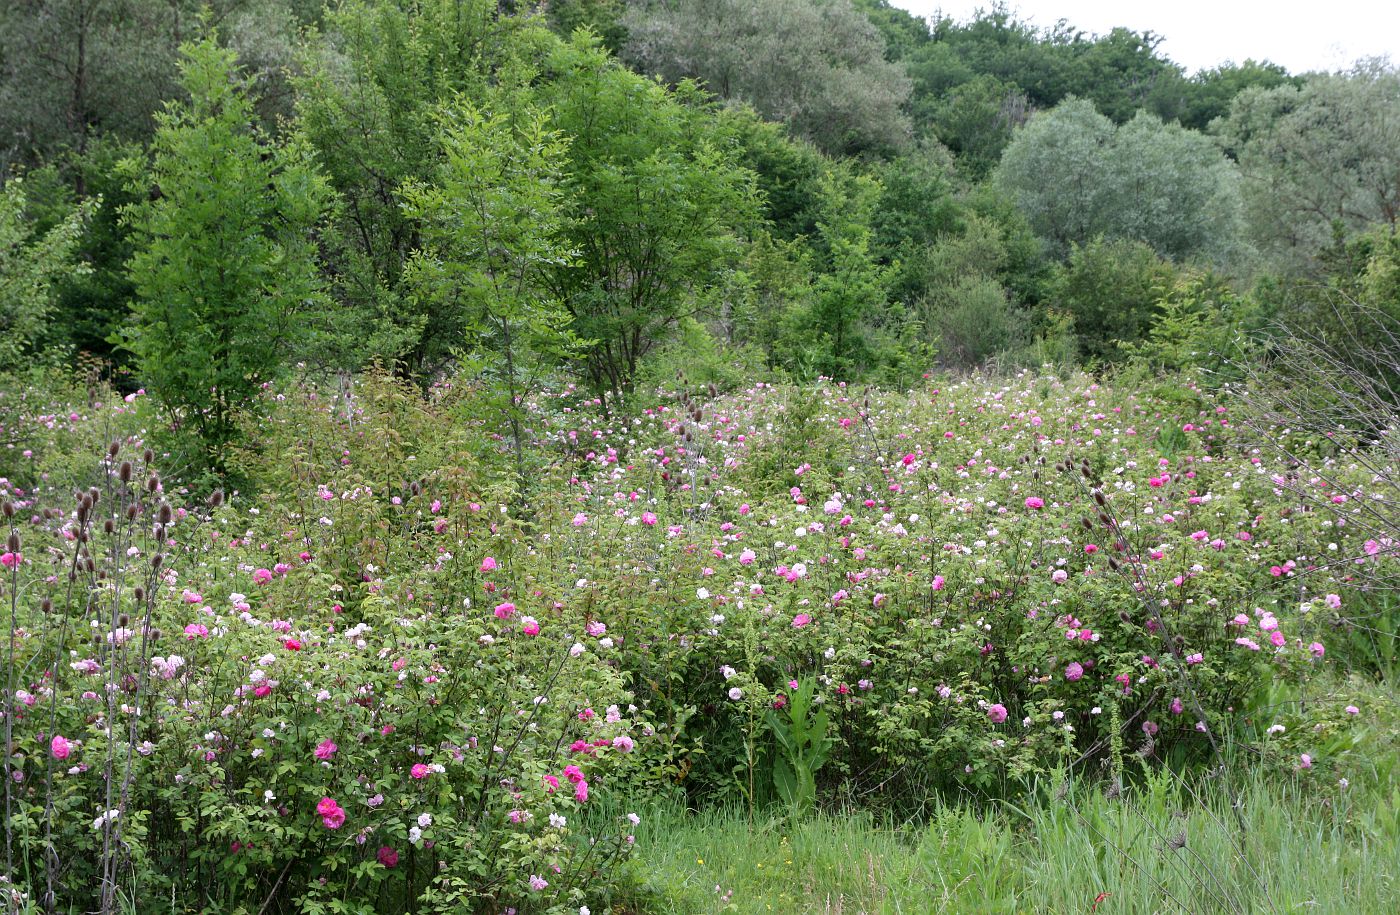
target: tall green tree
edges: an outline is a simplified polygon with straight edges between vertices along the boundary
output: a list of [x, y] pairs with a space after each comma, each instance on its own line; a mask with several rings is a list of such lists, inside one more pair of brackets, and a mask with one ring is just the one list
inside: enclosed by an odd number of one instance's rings
[[223, 467], [223, 446], [236, 437], [235, 413], [250, 401], [261, 383], [279, 375], [327, 305], [317, 262], [317, 234], [332, 201], [329, 187], [314, 165], [308, 145], [294, 136], [277, 141], [256, 127], [246, 81], [237, 68], [235, 55], [208, 38], [183, 49], [180, 81], [188, 100], [169, 103], [159, 115], [149, 166], [129, 159], [124, 166], [132, 186], [146, 197], [124, 210], [136, 249], [128, 267], [137, 294], [125, 344], [134, 356], [141, 377], [179, 427], [199, 433], [211, 467]]
[[680, 318], [704, 313], [742, 252], [742, 233], [757, 225], [760, 210], [751, 172], [738, 164], [731, 144], [716, 132], [715, 120], [694, 85], [682, 85], [675, 93], [622, 67], [587, 33], [577, 33], [570, 43], [558, 47], [547, 63], [549, 79], [539, 87], [540, 101], [553, 112], [552, 128], [569, 136], [566, 192], [569, 247], [578, 253], [575, 264], [555, 270], [552, 290], [574, 317], [574, 330], [589, 342], [585, 366], [591, 383], [600, 392], [626, 390], [641, 358], [667, 336]]
[[519, 485], [525, 483], [523, 412], [525, 400], [541, 373], [575, 352], [579, 342], [570, 330], [571, 316], [550, 292], [550, 276], [572, 263], [563, 235], [562, 170], [566, 162], [567, 141], [546, 126], [546, 117], [537, 110], [510, 103], [490, 105], [494, 112], [486, 113], [463, 98], [442, 114], [439, 139], [442, 158], [432, 182], [411, 183], [403, 191], [404, 208], [421, 224], [423, 244], [406, 267], [407, 284], [416, 296], [434, 300], [435, 308], [459, 314], [462, 335], [457, 344], [472, 367], [504, 387], [504, 406]]
[[1014, 132], [1028, 120], [1032, 112], [1029, 100], [1019, 87], [990, 75], [980, 75], [953, 87], [924, 106], [924, 112], [937, 139], [958, 155], [963, 168], [974, 178], [983, 178], [995, 167]]
[[85, 194], [88, 172], [80, 164], [96, 140], [148, 142], [155, 125], [154, 115], [177, 90], [179, 47], [214, 26], [235, 49], [258, 86], [259, 117], [267, 123], [289, 111], [283, 70], [291, 63], [297, 29], [318, 19], [322, 6], [319, 0], [8, 0], [0, 6], [0, 172], [15, 164], [34, 165], [52, 161], [62, 153], [69, 153], [67, 174], [79, 194]]
[[1228, 115], [1234, 98], [1247, 89], [1255, 88], [1265, 90], [1284, 85], [1299, 86], [1304, 81], [1299, 77], [1291, 76], [1285, 67], [1267, 61], [1259, 62], [1247, 58], [1242, 64], [1227, 63], [1196, 73], [1187, 81], [1179, 120], [1184, 127], [1205, 131], [1218, 118]]
[[911, 373], [922, 369], [928, 354], [919, 328], [903, 305], [890, 301], [891, 286], [897, 267], [881, 264], [872, 247], [872, 218], [880, 193], [880, 183], [872, 177], [832, 171], [824, 182], [824, 205], [814, 245], [819, 249], [818, 271], [809, 291], [786, 313], [777, 347], [779, 364], [800, 377], [825, 376], [843, 380], [866, 378], [903, 383]]
[[406, 375], [426, 380], [448, 369], [462, 336], [454, 314], [410, 291], [404, 280], [405, 266], [422, 241], [419, 221], [401, 207], [400, 187], [434, 178], [440, 157], [438, 112], [459, 93], [469, 99], [483, 99], [500, 71], [517, 60], [540, 60], [558, 40], [537, 22], [501, 11], [495, 0], [430, 0], [419, 4], [394, 0], [348, 0], [328, 14], [323, 31], [310, 36], [296, 81], [298, 117], [323, 169], [343, 202], [326, 244], [334, 294], [363, 329], [363, 346], [346, 357], [352, 362], [378, 356]]

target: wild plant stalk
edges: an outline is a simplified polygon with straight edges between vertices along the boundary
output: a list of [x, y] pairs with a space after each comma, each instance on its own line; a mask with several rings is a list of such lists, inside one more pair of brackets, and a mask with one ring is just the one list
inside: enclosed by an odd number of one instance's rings
[[21, 541], [13, 520], [16, 509], [12, 502], [6, 500], [3, 504], [3, 513], [8, 522], [9, 530], [6, 546], [14, 558], [9, 565], [10, 627], [7, 660], [7, 676], [5, 706], [5, 755], [3, 769], [5, 800], [5, 833], [6, 873], [8, 877], [14, 876], [14, 825], [12, 787], [14, 781], [12, 769], [15, 749], [13, 725], [16, 711], [17, 669], [15, 662], [16, 644], [18, 637], [18, 601], [20, 553]]
[[[69, 626], [74, 613], [73, 604], [74, 589], [78, 578], [82, 545], [89, 541], [91, 530], [90, 505], [85, 508], [82, 497], [78, 497], [74, 514], [77, 526], [73, 539], [74, 548], [67, 566], [65, 589], [62, 605], [58, 610], [61, 620], [54, 656], [55, 670], [54, 684], [50, 694], [49, 713], [49, 733], [56, 733], [60, 691], [58, 687], [57, 665], [61, 664], [68, 635]], [[53, 837], [53, 818], [54, 814], [53, 779], [55, 761], [52, 754], [46, 754], [44, 791], [45, 799], [44, 821], [46, 894], [42, 904], [46, 911], [54, 911], [57, 904], [56, 876], [60, 863]], [[44, 609], [51, 614], [54, 609], [51, 602], [46, 600]]]

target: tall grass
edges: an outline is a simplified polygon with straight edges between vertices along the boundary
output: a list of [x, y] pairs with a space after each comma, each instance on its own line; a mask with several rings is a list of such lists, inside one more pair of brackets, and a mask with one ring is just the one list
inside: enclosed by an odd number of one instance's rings
[[779, 815], [749, 820], [737, 810], [688, 814], [674, 807], [656, 807], [637, 833], [645, 879], [655, 893], [646, 908], [669, 913], [866, 913], [985, 912], [1216, 913], [1292, 912], [1387, 913], [1400, 911], [1400, 791], [1336, 787], [1323, 791], [1254, 779], [1241, 786], [1239, 812], [1231, 809], [1226, 793], [1207, 781], [1189, 786], [1169, 774], [1158, 774], [1112, 798], [1089, 786], [1044, 786], [1023, 806], [941, 806], [921, 825], [881, 823], [867, 814], [821, 814], [795, 823]]

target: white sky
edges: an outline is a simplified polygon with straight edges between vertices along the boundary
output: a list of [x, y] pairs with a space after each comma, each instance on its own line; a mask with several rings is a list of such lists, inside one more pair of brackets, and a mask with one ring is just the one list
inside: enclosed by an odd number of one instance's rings
[[[1385, 55], [1400, 63], [1400, 0], [1331, 0], [1321, 3], [1292, 0], [1116, 0], [1011, 0], [1008, 5], [1020, 19], [1045, 28], [1062, 18], [1087, 33], [1105, 33], [1117, 25], [1164, 36], [1159, 49], [1190, 72], [1215, 66], [1227, 60], [1268, 59], [1295, 72], [1344, 69], [1361, 57]], [[978, 7], [991, 7], [990, 0], [891, 0], [891, 4], [925, 18], [941, 10], [956, 20], [966, 21]]]

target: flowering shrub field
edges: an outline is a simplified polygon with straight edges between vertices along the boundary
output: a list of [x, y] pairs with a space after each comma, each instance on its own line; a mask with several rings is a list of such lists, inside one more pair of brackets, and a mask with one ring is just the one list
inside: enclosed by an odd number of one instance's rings
[[265, 392], [268, 409], [231, 461], [249, 492], [195, 497], [163, 482], [160, 450], [141, 396], [6, 394], [4, 452], [6, 665], [6, 889], [20, 906], [289, 912], [466, 911], [530, 913], [632, 911], [635, 802], [646, 796], [802, 810], [845, 802], [904, 809], [961, 793], [1008, 797], [1037, 774], [1091, 764], [1121, 781], [1125, 756], [1180, 767], [1211, 764], [1225, 744], [1248, 745], [1260, 769], [1288, 779], [1345, 779], [1372, 714], [1341, 676], [1369, 662], [1351, 648], [1354, 620], [1381, 607], [1397, 544], [1370, 519], [1373, 475], [1335, 442], [1294, 442], [1321, 475], [1252, 442], [1225, 407], [1192, 390], [1171, 398], [1031, 375], [876, 394], [843, 387], [758, 387], [725, 396], [672, 398], [626, 419], [566, 388], [528, 403], [529, 467], [518, 478], [473, 391], [439, 387], [426, 398], [375, 375], [339, 392], [307, 385]]

